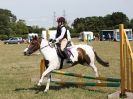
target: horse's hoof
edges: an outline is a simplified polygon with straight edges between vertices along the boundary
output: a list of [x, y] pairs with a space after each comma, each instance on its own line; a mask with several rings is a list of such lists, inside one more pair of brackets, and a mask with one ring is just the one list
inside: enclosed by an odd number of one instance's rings
[[98, 83], [101, 83], [101, 81], [98, 81]]
[[37, 86], [41, 86], [41, 85], [40, 81], [37, 85]]
[[49, 90], [44, 90], [44, 93], [47, 93], [48, 91]]

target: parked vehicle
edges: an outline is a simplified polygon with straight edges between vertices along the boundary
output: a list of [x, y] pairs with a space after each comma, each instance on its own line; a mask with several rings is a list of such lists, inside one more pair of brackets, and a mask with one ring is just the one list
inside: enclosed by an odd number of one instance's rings
[[12, 37], [14, 38], [10, 38], [9, 40], [4, 40], [4, 44], [19, 44], [24, 42], [22, 38], [23, 37]]

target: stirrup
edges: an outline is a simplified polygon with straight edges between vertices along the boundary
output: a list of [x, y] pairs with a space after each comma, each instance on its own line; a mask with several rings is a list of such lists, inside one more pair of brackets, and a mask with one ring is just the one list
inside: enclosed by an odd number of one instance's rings
[[72, 64], [73, 63], [71, 59], [66, 59], [67, 61], [67, 63], [71, 63]]

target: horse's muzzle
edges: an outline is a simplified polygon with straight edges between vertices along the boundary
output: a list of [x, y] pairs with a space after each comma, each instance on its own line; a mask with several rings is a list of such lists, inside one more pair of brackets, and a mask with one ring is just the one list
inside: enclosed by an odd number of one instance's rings
[[26, 48], [23, 53], [25, 56], [30, 56], [31, 54], [29, 50], [27, 49], [29, 48]]
[[26, 56], [30, 56], [31, 54], [28, 50], [26, 51], [24, 51], [24, 55]]

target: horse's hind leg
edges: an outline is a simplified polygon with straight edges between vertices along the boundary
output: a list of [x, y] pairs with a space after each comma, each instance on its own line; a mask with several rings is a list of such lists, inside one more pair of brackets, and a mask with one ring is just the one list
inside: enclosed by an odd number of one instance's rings
[[[86, 61], [86, 63], [90, 66], [91, 66], [95, 73], [95, 76], [98, 77], [99, 77], [98, 71], [97, 68], [94, 63], [94, 58], [89, 59], [91, 58], [87, 55], [84, 56], [86, 57], [84, 57]], [[98, 83], [100, 83], [100, 80], [98, 80]]]
[[[98, 77], [99, 77], [99, 74], [96, 66], [94, 65], [96, 64], [90, 64], [90, 65], [94, 71], [95, 72], [95, 76]], [[101, 83], [100, 79], [99, 81], [98, 79], [98, 83]]]

